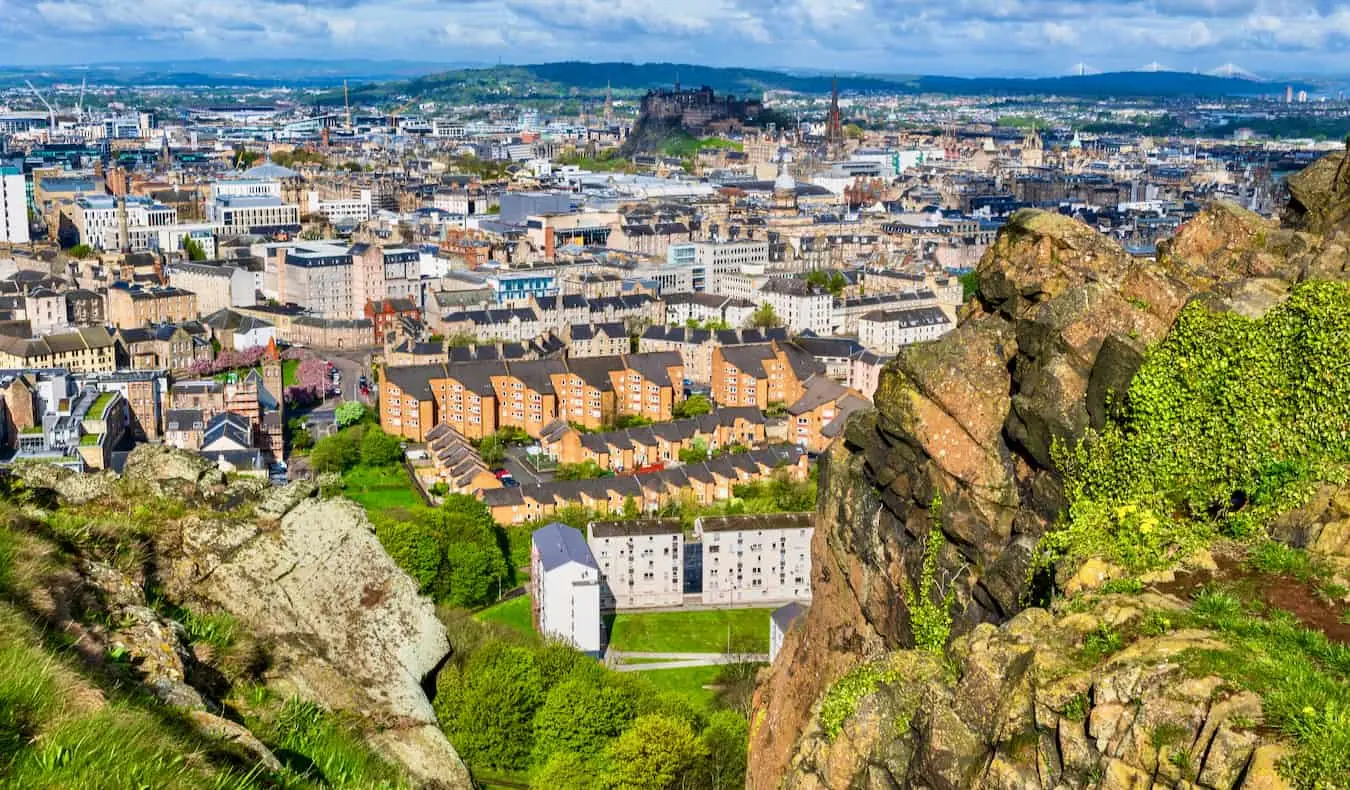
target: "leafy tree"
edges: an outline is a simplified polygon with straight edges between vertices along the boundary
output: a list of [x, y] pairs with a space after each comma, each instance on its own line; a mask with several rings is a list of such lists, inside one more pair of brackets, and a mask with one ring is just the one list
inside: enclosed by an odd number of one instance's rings
[[707, 753], [704, 746], [686, 721], [658, 714], [640, 716], [607, 750], [610, 766], [604, 777], [604, 786], [613, 790], [672, 790], [692, 783], [693, 775]]
[[783, 325], [782, 321], [777, 314], [772, 304], [767, 303], [763, 303], [753, 312], [749, 320], [749, 328], [775, 328]]
[[398, 462], [402, 455], [401, 443], [398, 437], [388, 434], [376, 427], [372, 427], [365, 431], [361, 441], [360, 452], [361, 464], [368, 466], [387, 466]]
[[535, 738], [533, 756], [535, 764], [544, 765], [555, 753], [564, 752], [585, 755], [599, 754], [607, 742], [620, 734], [637, 713], [633, 701], [616, 688], [584, 678], [565, 680], [552, 688], [534, 718]]
[[686, 418], [695, 417], [710, 413], [713, 408], [713, 404], [707, 396], [700, 394], [695, 394], [675, 404], [672, 410], [672, 415], [676, 418]]
[[517, 426], [505, 426], [497, 431], [497, 436], [504, 444], [521, 446], [529, 444], [533, 441], [525, 430]]
[[506, 570], [502, 562], [500, 550], [494, 545], [475, 542], [453, 543], [445, 549], [445, 560], [448, 571], [449, 590], [444, 599], [454, 604], [469, 607], [480, 605], [495, 599], [494, 590], [498, 590]]
[[629, 428], [646, 426], [654, 423], [651, 419], [641, 416], [624, 414], [617, 417], [614, 423], [614, 428], [620, 430]]
[[183, 241], [183, 248], [190, 261], [203, 261], [207, 259], [207, 255], [202, 244], [193, 239], [185, 237]]
[[625, 498], [623, 505], [623, 516], [627, 519], [635, 519], [639, 517], [641, 513], [639, 505], [633, 496], [630, 495]]
[[837, 297], [841, 295], [848, 284], [847, 278], [841, 272], [833, 270], [814, 270], [806, 276], [807, 282]]
[[744, 717], [733, 711], [719, 711], [712, 714], [700, 737], [707, 758], [702, 762], [702, 775], [696, 784], [709, 790], [735, 790], [744, 787], [747, 759], [748, 724]]
[[323, 438], [316, 443], [310, 454], [310, 463], [315, 472], [342, 472], [357, 464], [361, 456], [361, 449], [356, 432], [348, 430]]
[[709, 453], [707, 443], [702, 437], [694, 438], [691, 447], [679, 450], [679, 459], [683, 464], [695, 463], [706, 461], [709, 457]]
[[358, 424], [366, 418], [367, 412], [366, 406], [358, 401], [345, 401], [337, 406], [335, 410], [335, 421], [339, 428], [343, 428]]
[[556, 752], [549, 759], [532, 777], [530, 784], [531, 790], [559, 790], [564, 787], [573, 790], [592, 790], [596, 787], [597, 767], [579, 755], [568, 752]]
[[81, 243], [82, 244], [77, 244], [68, 250], [68, 254], [73, 257], [80, 259], [85, 258], [92, 254], [93, 250], [89, 245]]
[[499, 643], [488, 645], [472, 658], [464, 673], [462, 695], [443, 723], [451, 740], [464, 758], [473, 765], [499, 769], [518, 770], [527, 767], [533, 744], [532, 720], [544, 699], [544, 688], [533, 653], [527, 648], [508, 646]]
[[493, 434], [485, 437], [479, 442], [478, 449], [484, 463], [489, 466], [496, 466], [502, 463], [506, 457], [506, 453], [504, 444], [498, 435]]
[[435, 534], [416, 521], [395, 518], [375, 518], [376, 537], [394, 562], [417, 583], [420, 592], [434, 595], [441, 584], [441, 577], [445, 567], [445, 550], [438, 542]]
[[307, 428], [300, 428], [292, 431], [291, 440], [291, 444], [292, 450], [299, 451], [307, 450], [314, 446], [314, 441], [310, 432]]

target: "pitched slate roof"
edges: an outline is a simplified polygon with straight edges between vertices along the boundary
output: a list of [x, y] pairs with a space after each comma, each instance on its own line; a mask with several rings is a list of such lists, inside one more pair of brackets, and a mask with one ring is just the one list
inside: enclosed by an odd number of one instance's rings
[[547, 571], [555, 569], [569, 563], [574, 562], [589, 568], [598, 570], [598, 566], [580, 530], [555, 522], [535, 531], [532, 535], [532, 542], [537, 552], [543, 569]]

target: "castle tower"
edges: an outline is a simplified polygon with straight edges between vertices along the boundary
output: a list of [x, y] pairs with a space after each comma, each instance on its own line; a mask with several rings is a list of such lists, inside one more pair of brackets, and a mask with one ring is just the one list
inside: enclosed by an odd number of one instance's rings
[[603, 114], [604, 120], [607, 125], [613, 122], [613, 103], [612, 88], [611, 84], [607, 82]]

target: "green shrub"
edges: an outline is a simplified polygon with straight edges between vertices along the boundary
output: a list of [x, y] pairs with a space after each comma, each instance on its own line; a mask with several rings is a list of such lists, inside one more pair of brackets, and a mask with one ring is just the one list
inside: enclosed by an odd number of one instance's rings
[[944, 592], [937, 578], [937, 565], [945, 539], [941, 527], [941, 499], [937, 497], [931, 505], [931, 525], [923, 553], [923, 559], [918, 586], [910, 589], [909, 612], [915, 647], [941, 654], [944, 650], [951, 631], [952, 619], [951, 609], [955, 601], [955, 585], [948, 583]]
[[894, 683], [903, 679], [898, 669], [888, 657], [865, 663], [851, 670], [832, 685], [822, 700], [819, 712], [820, 724], [827, 737], [832, 739], [838, 735], [843, 725], [856, 711], [861, 700], [876, 691], [882, 683]]
[[1350, 284], [1309, 281], [1295, 287], [1289, 299], [1255, 321], [1230, 312], [1211, 312], [1199, 302], [1186, 306], [1166, 339], [1149, 351], [1126, 396], [1101, 432], [1091, 433], [1074, 447], [1055, 446], [1054, 457], [1065, 474], [1065, 492], [1070, 504], [1061, 529], [1048, 535], [1043, 544], [1049, 559], [1102, 556], [1135, 571], [1167, 565], [1222, 534], [1243, 538], [1257, 532], [1264, 520], [1303, 501], [1313, 481], [1332, 477], [1350, 455], [1350, 376], [1342, 375], [1350, 365]]

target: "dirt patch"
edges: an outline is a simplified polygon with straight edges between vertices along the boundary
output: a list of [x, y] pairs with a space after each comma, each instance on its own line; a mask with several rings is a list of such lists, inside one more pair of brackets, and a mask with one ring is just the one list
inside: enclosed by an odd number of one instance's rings
[[1321, 632], [1335, 642], [1350, 643], [1350, 624], [1341, 621], [1341, 606], [1318, 595], [1313, 585], [1288, 575], [1275, 575], [1259, 572], [1246, 565], [1240, 558], [1222, 557], [1216, 559], [1217, 571], [1178, 571], [1174, 581], [1151, 586], [1158, 592], [1189, 600], [1206, 585], [1217, 585], [1247, 601], [1258, 601], [1266, 607], [1290, 612], [1306, 628]]

